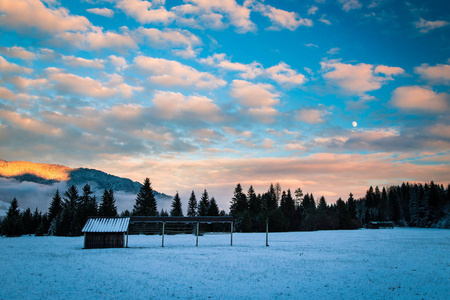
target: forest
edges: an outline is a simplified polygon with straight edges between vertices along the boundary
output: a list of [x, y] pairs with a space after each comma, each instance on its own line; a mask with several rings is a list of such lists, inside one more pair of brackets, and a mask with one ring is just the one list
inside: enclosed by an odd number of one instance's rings
[[[345, 201], [340, 198], [333, 204], [328, 204], [322, 195], [317, 201], [312, 193], [304, 193], [300, 187], [293, 192], [289, 189], [283, 191], [279, 184], [271, 184], [266, 193], [256, 194], [252, 185], [245, 192], [239, 182], [235, 187], [229, 209], [229, 215], [234, 216], [236, 232], [254, 232], [265, 231], [266, 219], [270, 223], [269, 227], [271, 232], [352, 229], [362, 228], [371, 221], [391, 221], [397, 226], [450, 228], [450, 185], [446, 188], [431, 181], [430, 183], [404, 183], [400, 186], [380, 187], [369, 187], [364, 197], [355, 200], [351, 192]], [[119, 215], [115, 204], [114, 191], [105, 189], [99, 205], [89, 184], [85, 185], [80, 193], [73, 184], [61, 195], [57, 189], [47, 212], [43, 213], [37, 210], [33, 212], [28, 207], [25, 211], [20, 211], [18, 200], [14, 198], [4, 219], [1, 223], [0, 231], [3, 236], [19, 236], [25, 234], [67, 236], [79, 236], [89, 216], [100, 216], [111, 217], [135, 215], [140, 216], [183, 216], [182, 203], [178, 193], [174, 196], [170, 211], [158, 210], [150, 180], [146, 178], [138, 194], [132, 212], [126, 210]], [[206, 188], [198, 201], [193, 190], [188, 201], [187, 216], [226, 216], [225, 211], [220, 210], [214, 197], [210, 198]]]

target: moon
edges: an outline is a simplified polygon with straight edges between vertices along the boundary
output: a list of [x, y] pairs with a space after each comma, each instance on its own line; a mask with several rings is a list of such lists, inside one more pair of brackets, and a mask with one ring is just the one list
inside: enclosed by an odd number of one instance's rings
[[353, 121], [352, 124], [353, 127], [357, 127], [357, 125], [358, 125], [356, 121]]

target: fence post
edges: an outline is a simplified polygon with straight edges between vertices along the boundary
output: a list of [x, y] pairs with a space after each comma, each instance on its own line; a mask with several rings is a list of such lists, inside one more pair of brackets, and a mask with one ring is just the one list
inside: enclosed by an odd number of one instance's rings
[[196, 229], [196, 246], [198, 246], [198, 242], [199, 228], [199, 222], [197, 222]]
[[268, 224], [268, 218], [266, 218], [266, 246], [269, 246], [268, 241], [268, 231], [269, 233]]
[[231, 247], [233, 244], [233, 222], [231, 222]]
[[162, 232], [162, 247], [164, 247], [164, 238], [165, 226], [165, 222], [161, 222], [163, 223]]

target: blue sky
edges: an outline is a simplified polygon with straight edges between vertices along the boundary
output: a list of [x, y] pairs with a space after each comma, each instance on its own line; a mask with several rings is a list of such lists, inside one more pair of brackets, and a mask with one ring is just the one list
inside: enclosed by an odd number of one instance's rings
[[156, 190], [170, 194], [178, 191], [186, 200], [192, 189], [199, 193], [205, 188], [226, 209], [233, 189], [239, 181], [246, 189], [252, 183], [258, 192], [264, 192], [271, 182], [279, 182], [283, 189], [299, 187], [318, 196], [325, 195], [329, 203], [350, 193], [361, 196], [368, 185], [389, 185], [409, 181], [436, 181], [445, 184], [449, 182], [450, 112], [450, 4], [446, 1], [343, 0], [287, 1], [218, 1], [196, 0], [174, 1], [106, 0], [65, 1], [49, 0], [1, 0], [0, 5], [0, 159], [20, 160], [97, 168], [110, 173], [140, 181], [149, 176]]

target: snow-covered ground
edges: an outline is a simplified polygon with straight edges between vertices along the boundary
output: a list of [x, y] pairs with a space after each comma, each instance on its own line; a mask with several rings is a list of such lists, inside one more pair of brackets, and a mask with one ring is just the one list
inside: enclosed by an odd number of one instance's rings
[[161, 247], [161, 236], [130, 236], [128, 249], [101, 249], [83, 250], [83, 238], [41, 237], [0, 238], [0, 299], [162, 299], [171, 298], [194, 299], [248, 299], [288, 298], [304, 299], [450, 299], [450, 230], [429, 229], [395, 228], [395, 229], [282, 233], [270, 233], [269, 238], [270, 247], [265, 247], [265, 233], [233, 234], [233, 247], [229, 247], [230, 235], [207, 235], [199, 237], [199, 246], [195, 248], [195, 235], [165, 236], [165, 248]]

